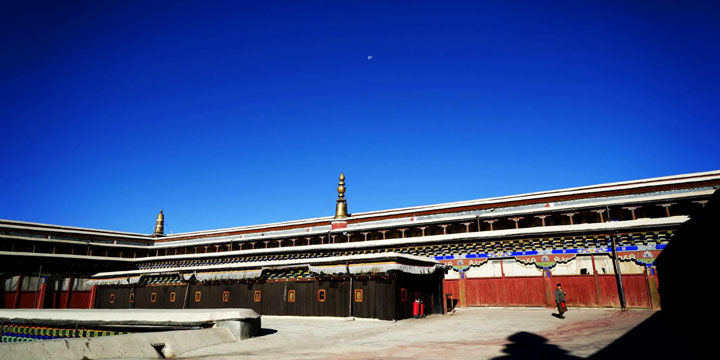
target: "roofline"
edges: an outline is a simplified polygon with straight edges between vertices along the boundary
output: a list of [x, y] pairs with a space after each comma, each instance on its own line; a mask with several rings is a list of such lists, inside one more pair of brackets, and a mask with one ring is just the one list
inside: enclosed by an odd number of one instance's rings
[[[445, 203], [373, 211], [367, 212], [353, 213], [347, 219], [348, 223], [358, 219], [366, 219], [374, 217], [400, 215], [433, 210], [449, 210], [455, 208], [483, 205], [490, 205], [509, 201], [530, 200], [537, 200], [537, 202], [551, 197], [573, 195], [592, 194], [610, 190], [621, 190], [643, 188], [641, 187], [691, 183], [712, 180], [717, 180], [720, 184], [720, 170], [693, 173], [609, 183], [578, 187], [544, 191], [521, 194]], [[307, 226], [322, 222], [327, 226], [334, 220], [332, 216], [246, 226], [172, 234], [156, 240], [160, 242], [178, 240], [185, 237], [244, 231], [301, 225]]]
[[[585, 186], [512, 195], [454, 202], [354, 213], [347, 219], [348, 223], [363, 222], [357, 220], [371, 219], [381, 217], [399, 217], [403, 215], [411, 215], [420, 212], [451, 210], [460, 208], [478, 206], [490, 206], [510, 201], [529, 201], [544, 202], [541, 200], [562, 196], [582, 195], [587, 194], [589, 198], [594, 194], [609, 191], [640, 189], [646, 187], [669, 185], [678, 185], [715, 180], [720, 184], [720, 170], [675, 175]], [[275, 231], [316, 226], [329, 226], [333, 220], [332, 216], [236, 227], [189, 232], [155, 237], [151, 234], [146, 234], [48, 224], [12, 220], [0, 219], [0, 225], [33, 230], [111, 237], [157, 243], [202, 237], [208, 235], [243, 232], [259, 232], [254, 230], [262, 230]]]

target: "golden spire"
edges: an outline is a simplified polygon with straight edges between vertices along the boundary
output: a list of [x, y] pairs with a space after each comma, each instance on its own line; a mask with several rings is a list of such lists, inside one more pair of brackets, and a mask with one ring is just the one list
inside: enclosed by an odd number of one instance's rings
[[339, 179], [338, 187], [337, 188], [338, 194], [338, 198], [336, 202], [336, 208], [335, 219], [343, 219], [348, 217], [346, 199], [344, 198], [344, 194], [346, 190], [345, 185], [345, 177], [343, 173], [341, 173]]
[[156, 222], [154, 233], [155, 236], [163, 236], [164, 234], [164, 218], [163, 211], [161, 210], [157, 217]]

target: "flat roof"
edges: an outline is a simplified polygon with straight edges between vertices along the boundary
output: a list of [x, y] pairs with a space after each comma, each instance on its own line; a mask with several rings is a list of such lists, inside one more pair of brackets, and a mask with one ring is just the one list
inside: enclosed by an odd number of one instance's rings
[[[621, 190], [642, 192], [642, 188], [661, 186], [684, 186], [709, 181], [716, 181], [720, 185], [720, 170], [709, 171], [610, 183], [537, 192], [464, 201], [355, 213], [345, 220], [349, 222], [356, 222], [371, 221], [376, 218], [385, 217], [394, 217], [432, 211], [443, 211], [475, 206], [490, 206], [509, 202], [526, 201], [534, 201], [538, 203], [562, 196], [585, 196], [589, 198], [607, 191], [614, 191]], [[151, 234], [146, 234], [66, 226], [0, 219], [0, 227], [74, 234], [109, 237], [121, 240], [134, 241], [146, 243], [176, 241], [215, 235], [222, 236], [222, 234], [242, 232], [257, 232], [261, 230], [278, 231], [289, 229], [320, 227], [328, 226], [333, 220], [332, 216], [288, 221], [209, 230], [173, 234], [155, 237]]]

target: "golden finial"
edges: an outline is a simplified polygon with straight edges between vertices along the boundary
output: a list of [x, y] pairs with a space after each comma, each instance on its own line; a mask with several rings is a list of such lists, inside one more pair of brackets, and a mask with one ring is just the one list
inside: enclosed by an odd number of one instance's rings
[[155, 236], [163, 236], [164, 234], [164, 219], [163, 210], [161, 210], [157, 217], [156, 222], [154, 233]]
[[335, 219], [343, 219], [348, 217], [347, 208], [347, 203], [345, 197], [344, 199], [344, 194], [346, 190], [345, 185], [345, 178], [344, 173], [340, 173], [339, 181], [337, 189], [338, 193], [338, 197], [336, 207]]

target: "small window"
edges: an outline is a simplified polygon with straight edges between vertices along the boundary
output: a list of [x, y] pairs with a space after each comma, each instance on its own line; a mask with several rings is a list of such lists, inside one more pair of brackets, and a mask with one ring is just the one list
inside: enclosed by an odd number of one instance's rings
[[254, 296], [253, 298], [254, 302], [260, 302], [261, 300], [261, 291], [259, 290], [255, 290], [254, 292]]
[[222, 296], [222, 301], [226, 303], [229, 302], [230, 295], [229, 291], [223, 291]]
[[150, 299], [151, 303], [155, 303], [157, 300], [157, 295], [154, 291], [153, 293], [151, 293]]
[[115, 295], [113, 292], [111, 295], [110, 293], [109, 302], [110, 304], [114, 304], [115, 300]]
[[407, 292], [405, 288], [401, 288], [400, 294], [401, 302], [406, 302], [407, 296]]
[[357, 302], [363, 302], [363, 289], [355, 289], [354, 292], [354, 301]]
[[129, 301], [130, 303], [134, 303], [135, 295], [135, 293], [131, 293], [129, 297]]
[[169, 299], [170, 302], [175, 302], [176, 298], [176, 293], [174, 292], [170, 292]]
[[196, 291], [195, 294], [194, 299], [195, 297], [195, 302], [199, 302], [201, 301], [201, 297], [202, 297], [201, 291]]
[[325, 302], [326, 298], [326, 290], [324, 289], [319, 289], [318, 292], [318, 302]]
[[295, 302], [295, 290], [290, 290], [288, 291], [287, 300], [289, 302]]

